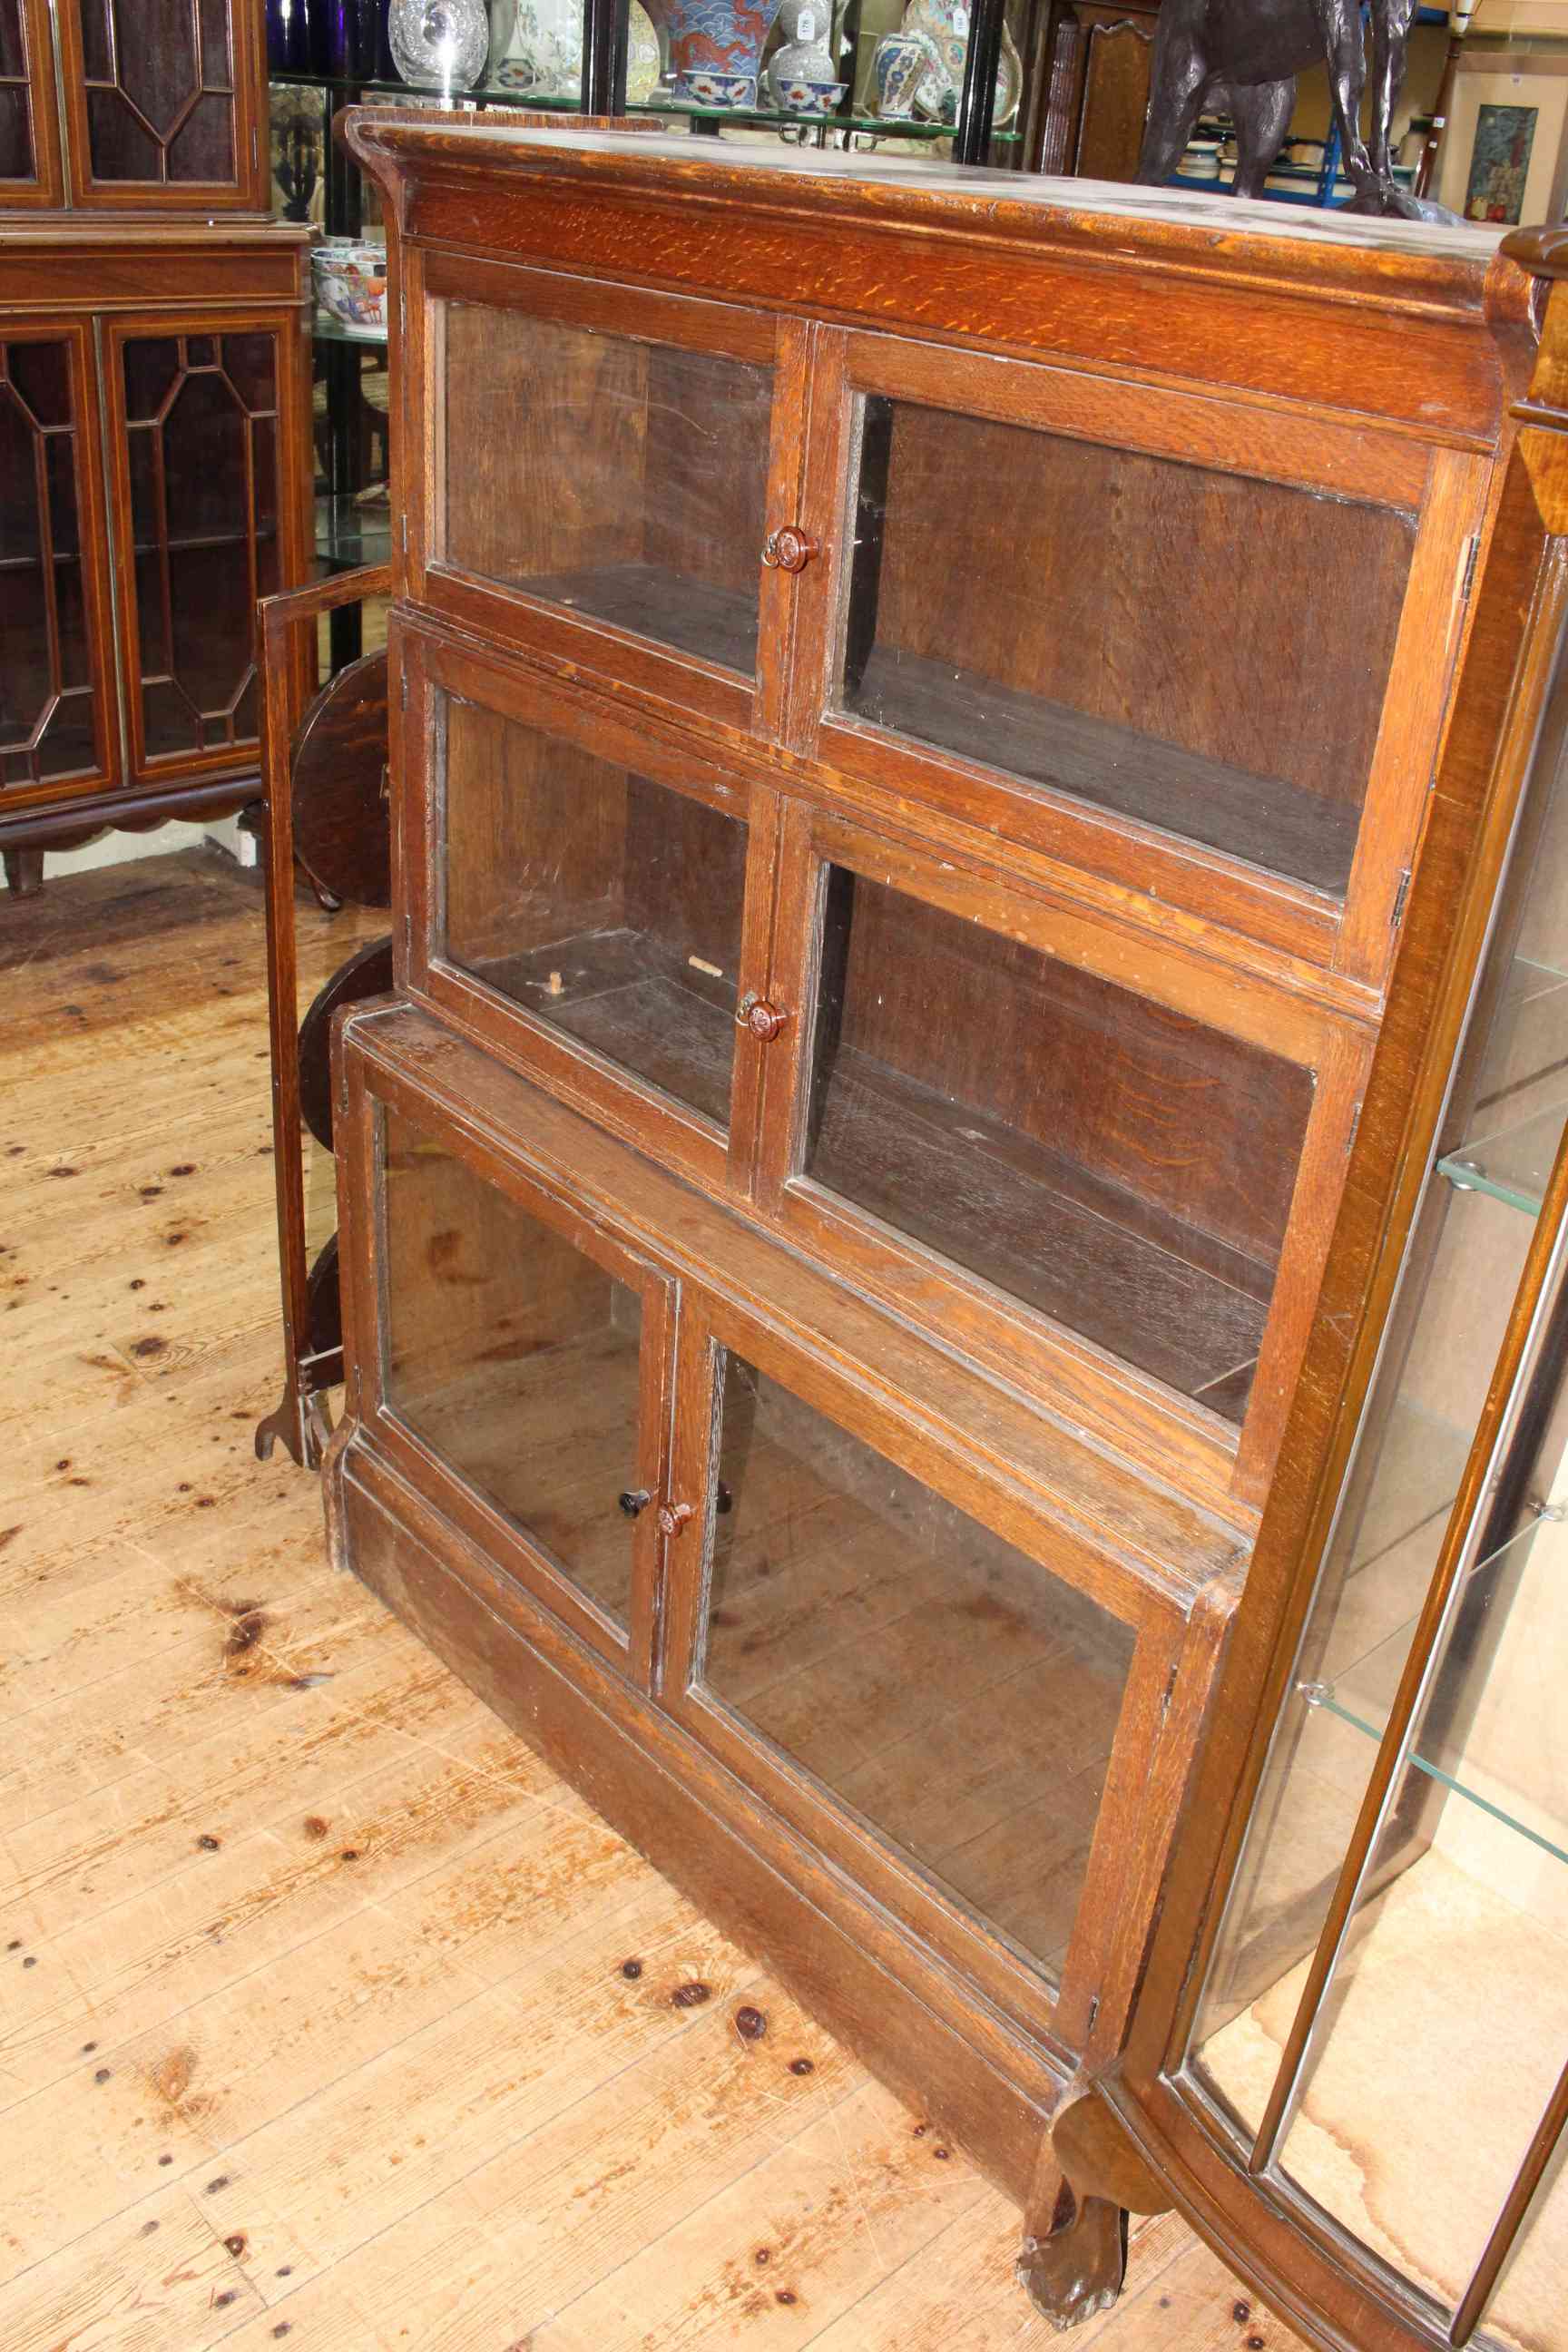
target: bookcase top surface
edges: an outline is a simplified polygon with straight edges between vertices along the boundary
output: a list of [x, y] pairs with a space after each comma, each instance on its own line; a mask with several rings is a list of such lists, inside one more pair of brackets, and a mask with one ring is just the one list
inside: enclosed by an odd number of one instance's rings
[[523, 173], [558, 164], [629, 167], [642, 179], [650, 164], [685, 189], [721, 184], [773, 205], [781, 198], [865, 194], [882, 200], [904, 197], [911, 213], [937, 206], [981, 215], [999, 205], [1055, 215], [1200, 231], [1213, 237], [1258, 236], [1283, 246], [1313, 245], [1421, 260], [1468, 263], [1484, 273], [1507, 232], [1495, 226], [1392, 220], [1234, 196], [924, 162], [914, 166], [893, 158], [693, 140], [684, 133], [507, 125], [452, 113], [390, 122], [372, 110], [360, 118], [360, 127], [377, 147], [414, 158], [422, 151], [488, 162]]

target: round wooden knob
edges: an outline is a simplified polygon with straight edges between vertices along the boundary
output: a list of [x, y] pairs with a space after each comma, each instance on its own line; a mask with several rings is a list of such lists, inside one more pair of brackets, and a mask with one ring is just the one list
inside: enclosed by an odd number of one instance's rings
[[788, 1019], [788, 1013], [764, 999], [749, 993], [742, 1001], [737, 1012], [737, 1024], [763, 1041], [771, 1041], [778, 1035]]
[[797, 525], [785, 525], [769, 533], [763, 551], [763, 562], [766, 566], [797, 573], [820, 551], [818, 541]]
[[679, 1535], [694, 1516], [693, 1507], [687, 1502], [661, 1505], [657, 1515], [659, 1530], [668, 1538]]

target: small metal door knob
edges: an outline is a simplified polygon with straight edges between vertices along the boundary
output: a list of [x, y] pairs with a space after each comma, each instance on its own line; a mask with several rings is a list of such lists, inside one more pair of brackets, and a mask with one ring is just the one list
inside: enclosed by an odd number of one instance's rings
[[617, 1497], [619, 1509], [629, 1518], [636, 1519], [653, 1498], [649, 1490], [622, 1491]]
[[798, 574], [820, 551], [819, 542], [797, 525], [786, 525], [769, 532], [763, 550], [762, 560], [765, 566]]
[[679, 1535], [694, 1516], [693, 1507], [688, 1502], [662, 1505], [658, 1513], [658, 1524], [660, 1530], [668, 1538]]
[[767, 1000], [749, 992], [742, 998], [735, 1015], [737, 1024], [763, 1041], [770, 1041], [778, 1035], [788, 1019], [787, 1013], [773, 1004]]

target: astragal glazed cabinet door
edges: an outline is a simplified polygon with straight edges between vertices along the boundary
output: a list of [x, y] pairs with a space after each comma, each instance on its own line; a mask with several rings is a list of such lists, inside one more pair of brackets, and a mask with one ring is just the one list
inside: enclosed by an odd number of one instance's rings
[[265, 210], [263, 48], [256, 0], [187, 0], [185, 6], [162, 6], [151, 29], [141, 0], [58, 0], [62, 75], [69, 131], [70, 200], [79, 206], [121, 211], [195, 213]]
[[132, 782], [244, 765], [257, 758], [261, 710], [255, 657], [255, 606], [296, 573], [298, 523], [287, 501], [280, 436], [299, 429], [286, 399], [294, 369], [289, 334], [274, 322], [199, 315], [112, 323], [105, 332], [106, 392], [116, 469], [113, 497], [130, 562], [121, 569], [121, 642], [127, 692]]
[[111, 786], [119, 772], [118, 718], [114, 704], [108, 594], [95, 552], [103, 543], [99, 416], [88, 331], [79, 324], [39, 321], [10, 326], [0, 336], [0, 631], [6, 655], [0, 678], [0, 793], [5, 801]]
[[64, 198], [54, 77], [54, 55], [47, 0], [0, 0], [0, 207], [58, 207]]

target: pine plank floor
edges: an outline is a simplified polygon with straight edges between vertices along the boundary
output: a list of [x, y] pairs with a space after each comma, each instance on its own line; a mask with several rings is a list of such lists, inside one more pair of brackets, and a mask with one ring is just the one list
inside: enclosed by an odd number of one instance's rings
[[[0, 2344], [11, 2352], [668, 2352], [757, 2343], [793, 2352], [994, 2352], [1056, 2342], [1009, 2279], [1017, 2214], [678, 1896], [358, 1588], [326, 1568], [316, 1485], [282, 1458], [257, 1465], [251, 1430], [278, 1392], [260, 898], [237, 873], [195, 852], [84, 875], [0, 915]], [[1298, 2342], [1171, 2218], [1142, 2227], [1122, 2304], [1071, 2340], [1103, 2352], [1288, 2352]], [[313, 982], [381, 925], [301, 907], [303, 963]], [[760, 2043], [734, 2031], [742, 2000], [768, 2020]]]

